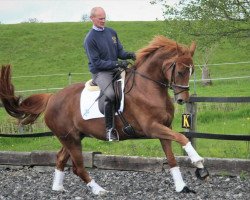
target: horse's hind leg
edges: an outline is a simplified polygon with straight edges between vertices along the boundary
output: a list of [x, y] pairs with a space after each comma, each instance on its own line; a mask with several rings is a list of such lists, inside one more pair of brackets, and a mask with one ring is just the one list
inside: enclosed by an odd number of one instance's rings
[[107, 191], [100, 186], [91, 178], [89, 174], [86, 170], [84, 166], [82, 151], [81, 139], [78, 136], [69, 134], [66, 138], [60, 138], [60, 140], [64, 146], [65, 147], [67, 148], [68, 154], [69, 154], [73, 164], [73, 172], [78, 176], [86, 183], [88, 187], [95, 195], [99, 195], [104, 193]]
[[52, 190], [59, 191], [63, 191], [64, 189], [63, 185], [64, 177], [64, 169], [67, 162], [70, 156], [66, 148], [62, 147], [60, 151], [57, 153], [56, 166], [55, 172], [54, 175]]
[[65, 166], [70, 156], [67, 149], [64, 147], [62, 147], [60, 151], [59, 151], [57, 155], [56, 168], [61, 171], [64, 171]]
[[172, 141], [170, 140], [165, 140], [161, 139], [161, 144], [168, 161], [168, 163], [170, 167], [170, 172], [173, 178], [175, 186], [175, 190], [178, 192], [195, 192], [189, 189], [188, 188], [183, 180], [179, 167], [178, 168], [177, 163], [174, 154], [173, 154], [171, 145]]

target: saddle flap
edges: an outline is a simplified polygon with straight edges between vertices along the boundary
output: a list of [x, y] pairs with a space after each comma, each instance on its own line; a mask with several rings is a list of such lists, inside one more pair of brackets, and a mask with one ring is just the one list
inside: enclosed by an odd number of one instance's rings
[[[104, 117], [102, 113], [100, 112], [97, 99], [99, 99], [100, 92], [100, 88], [97, 86], [92, 84], [92, 80], [88, 80], [85, 84], [85, 87], [83, 91], [82, 92], [80, 102], [81, 112], [83, 119], [87, 120], [88, 119], [99, 118]], [[119, 111], [121, 111], [122, 112], [124, 108], [124, 92], [123, 94], [125, 83], [125, 72], [122, 72], [121, 77], [122, 78], [118, 79], [118, 85], [122, 87], [121, 91], [122, 91], [118, 96], [122, 97], [121, 98], [119, 109]]]

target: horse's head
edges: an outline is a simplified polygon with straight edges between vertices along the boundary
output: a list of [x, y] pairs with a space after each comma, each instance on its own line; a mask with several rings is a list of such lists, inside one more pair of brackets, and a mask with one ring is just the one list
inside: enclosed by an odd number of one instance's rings
[[170, 88], [173, 89], [176, 102], [179, 104], [182, 104], [187, 102], [189, 98], [189, 79], [192, 74], [194, 70], [193, 61], [192, 57], [193, 57], [196, 46], [193, 42], [189, 48], [187, 48], [181, 47], [176, 44], [177, 48], [177, 56], [170, 60], [168, 58], [163, 64], [163, 69], [165, 76], [169, 83]]
[[[194, 70], [193, 61], [192, 57], [193, 57], [196, 46], [193, 42], [190, 47], [178, 44], [174, 41], [167, 38], [163, 36], [156, 36], [149, 44], [149, 45], [142, 49], [137, 52], [137, 57], [135, 65], [137, 70], [137, 74], [140, 74], [141, 76], [157, 83], [161, 86], [168, 86], [174, 91], [175, 99], [177, 103], [182, 104], [188, 101], [189, 97], [189, 79]], [[140, 68], [144, 69], [143, 75], [138, 72]], [[155, 79], [157, 76], [161, 76], [160, 80]], [[145, 76], [146, 73], [145, 70], [147, 70], [147, 76]], [[163, 71], [163, 76], [161, 75]], [[158, 66], [158, 70], [156, 69]]]

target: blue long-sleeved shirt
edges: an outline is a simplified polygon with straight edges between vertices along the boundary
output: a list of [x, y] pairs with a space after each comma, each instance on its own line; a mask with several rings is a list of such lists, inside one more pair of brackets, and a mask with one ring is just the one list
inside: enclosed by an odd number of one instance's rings
[[110, 70], [115, 68], [118, 66], [116, 66], [118, 58], [121, 59], [127, 59], [128, 55], [128, 53], [127, 52], [123, 50], [123, 47], [120, 42], [118, 38], [117, 33], [112, 29], [107, 27], [102, 31], [98, 31], [93, 29], [89, 31], [89, 32], [85, 38], [84, 43], [84, 47], [88, 57], [89, 61], [88, 65], [91, 73], [96, 73], [101, 71]]

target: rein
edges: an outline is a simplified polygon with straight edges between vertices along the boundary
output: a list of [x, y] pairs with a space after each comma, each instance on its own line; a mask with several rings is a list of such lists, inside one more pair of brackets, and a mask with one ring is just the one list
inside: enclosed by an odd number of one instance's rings
[[134, 73], [140, 75], [140, 76], [153, 82], [155, 82], [155, 83], [167, 88], [168, 86], [169, 88], [169, 84], [161, 82], [162, 81], [153, 80], [153, 79], [142, 74], [135, 70], [134, 69]]
[[141, 72], [136, 71], [136, 69], [132, 69], [132, 72], [134, 75], [137, 74], [144, 78], [149, 80], [161, 86], [166, 88], [169, 87], [170, 87], [169, 84], [156, 80], [153, 79], [145, 75], [140, 73]]
[[130, 69], [131, 72], [125, 84], [125, 89], [128, 82], [132, 75], [133, 77], [133, 79], [132, 84], [130, 88], [127, 92], [124, 93], [127, 94], [132, 90], [132, 89], [134, 85], [134, 81], [136, 73], [137, 74], [144, 78], [149, 80], [161, 86], [166, 88], [170, 87], [169, 84], [159, 81], [153, 79], [145, 75], [140, 73], [141, 72], [136, 71], [135, 67], [133, 65], [132, 68], [127, 68]]
[[175, 72], [176, 62], [174, 62], [168, 67], [167, 71], [164, 67], [162, 70], [163, 74], [172, 68], [171, 77], [170, 85], [169, 83], [168, 83], [156, 80], [153, 79], [137, 71], [135, 67], [130, 68], [131, 72], [125, 84], [125, 87], [127, 84], [129, 79], [133, 76], [133, 79], [132, 84], [130, 88], [125, 94], [128, 94], [132, 89], [134, 85], [134, 81], [136, 73], [137, 74], [141, 76], [141, 77], [149, 80], [165, 88], [169, 88], [173, 90], [177, 87], [182, 89], [184, 89], [176, 93], [174, 90], [174, 95], [177, 95], [185, 91], [189, 90], [189, 85], [186, 86], [177, 84], [175, 82], [175, 75], [174, 77]]

